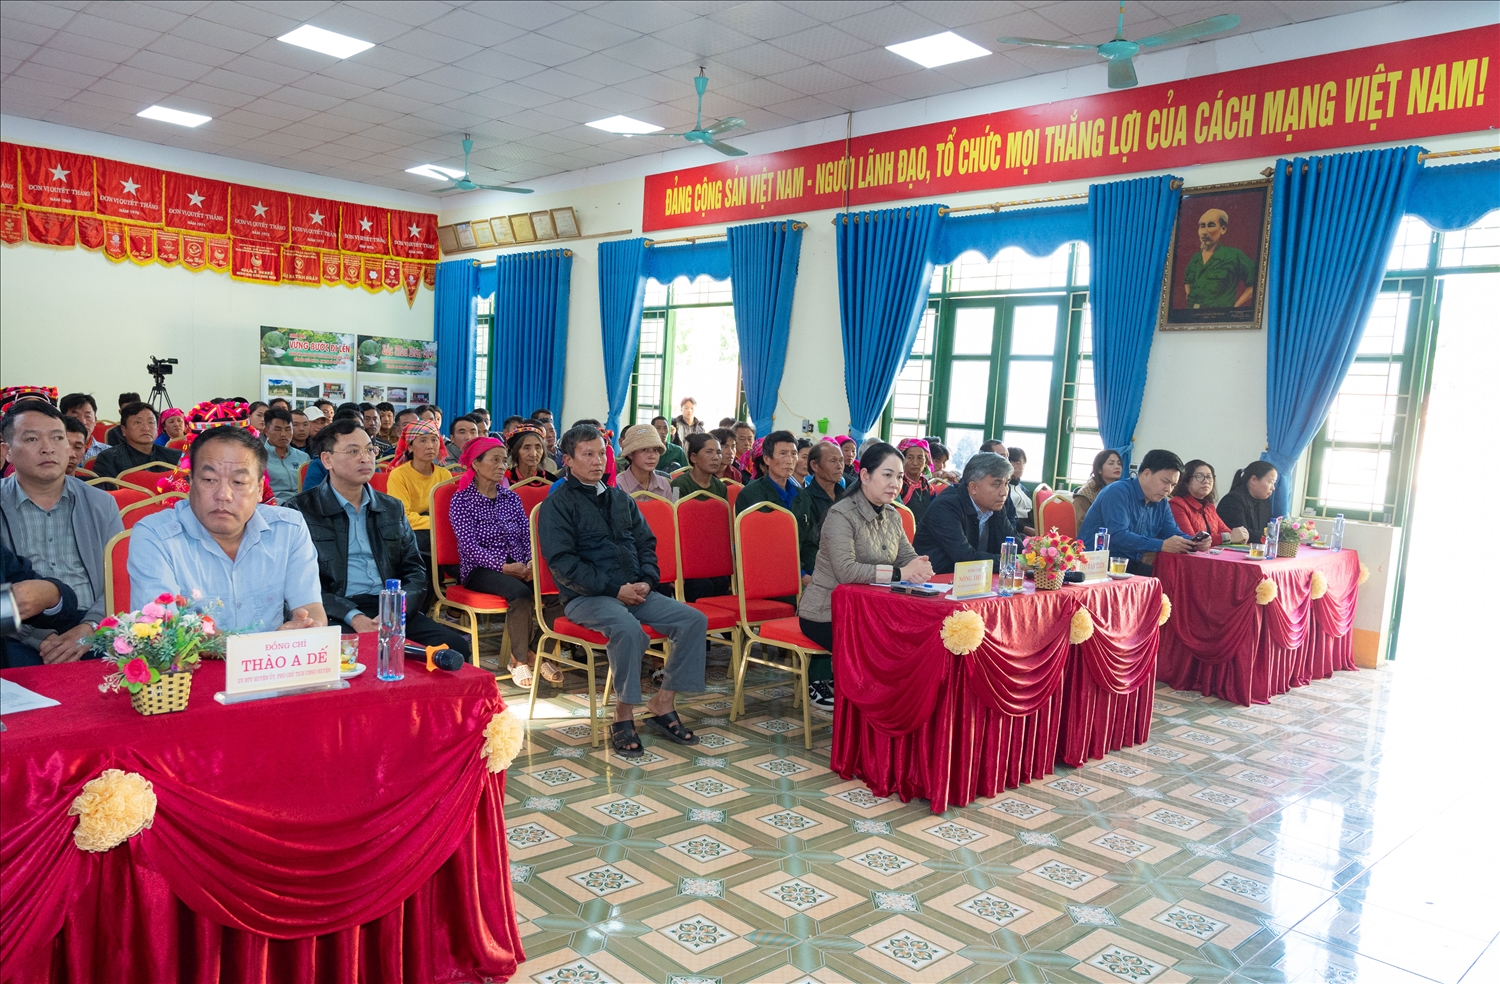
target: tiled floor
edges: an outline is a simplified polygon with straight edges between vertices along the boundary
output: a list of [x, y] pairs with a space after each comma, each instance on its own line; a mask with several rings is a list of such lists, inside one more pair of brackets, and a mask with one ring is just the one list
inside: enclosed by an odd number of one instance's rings
[[764, 676], [747, 694], [747, 714], [732, 725], [722, 664], [710, 667], [711, 692], [684, 703], [684, 716], [706, 739], [691, 749], [648, 737], [645, 757], [633, 764], [590, 747], [582, 688], [539, 706], [528, 744], [509, 772], [506, 816], [518, 910], [528, 958], [515, 978], [540, 984], [736, 982], [791, 984], [892, 981], [1373, 982], [1500, 980], [1500, 903], [1493, 898], [1500, 852], [1474, 804], [1493, 794], [1484, 757], [1446, 742], [1469, 732], [1423, 710], [1433, 695], [1393, 671], [1342, 673], [1253, 709], [1159, 688], [1152, 743], [935, 817], [924, 802], [883, 799], [829, 771], [826, 726], [808, 753], [786, 683]]

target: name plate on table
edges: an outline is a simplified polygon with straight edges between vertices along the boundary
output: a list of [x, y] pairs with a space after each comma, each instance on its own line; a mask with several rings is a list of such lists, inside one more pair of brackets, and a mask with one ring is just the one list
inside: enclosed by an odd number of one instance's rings
[[228, 636], [226, 659], [226, 689], [216, 695], [216, 700], [225, 704], [295, 694], [348, 688], [348, 682], [340, 678], [340, 627], [333, 626], [295, 631], [279, 631]]
[[1085, 564], [1081, 569], [1084, 575], [1084, 583], [1107, 580], [1109, 568], [1109, 550], [1084, 551]]
[[956, 600], [964, 600], [990, 596], [993, 592], [992, 588], [993, 560], [988, 559], [979, 561], [961, 562], [954, 564], [953, 587], [950, 597]]

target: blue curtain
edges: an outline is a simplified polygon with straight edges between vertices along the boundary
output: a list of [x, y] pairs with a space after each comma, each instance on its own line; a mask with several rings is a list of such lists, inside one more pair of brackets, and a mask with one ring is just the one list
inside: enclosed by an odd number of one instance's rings
[[991, 260], [1005, 247], [1018, 246], [1032, 256], [1049, 256], [1065, 243], [1087, 240], [1089, 231], [1089, 205], [1050, 207], [946, 217], [933, 261], [935, 265], [949, 264], [965, 251], [976, 250]]
[[777, 221], [731, 227], [726, 231], [734, 312], [738, 338], [741, 370], [750, 416], [759, 435], [772, 431], [775, 407], [784, 368], [803, 231], [795, 221]]
[[606, 427], [618, 434], [621, 416], [624, 411], [639, 343], [640, 325], [647, 277], [648, 251], [645, 238], [600, 243], [598, 254], [599, 303], [608, 411]]
[[448, 421], [475, 408], [475, 354], [474, 335], [480, 268], [477, 260], [461, 259], [438, 264], [435, 274], [434, 334], [438, 356], [436, 393], [438, 404]]
[[1266, 309], [1267, 339], [1267, 450], [1261, 457], [1275, 465], [1281, 477], [1273, 501], [1273, 515], [1288, 514], [1293, 473], [1297, 461], [1318, 430], [1356, 354], [1362, 333], [1379, 291], [1392, 245], [1420, 167], [1417, 146], [1278, 161], [1274, 173]]
[[715, 240], [711, 242], [648, 248], [648, 261], [647, 276], [667, 285], [682, 275], [691, 281], [704, 274], [719, 282], [730, 278], [730, 265], [729, 246], [724, 240]]
[[544, 407], [561, 414], [566, 353], [571, 272], [573, 260], [570, 250], [554, 249], [498, 256], [495, 268], [496, 284], [492, 343], [495, 354], [490, 407], [493, 419], [502, 420], [511, 414], [527, 416], [535, 409]]
[[837, 262], [841, 329], [845, 361], [845, 384], [850, 413], [850, 434], [859, 440], [875, 426], [891, 394], [897, 376], [908, 355], [925, 310], [933, 271], [933, 258], [943, 222], [936, 204], [838, 215], [836, 229]]
[[1423, 167], [1417, 175], [1407, 205], [1407, 213], [1420, 217], [1432, 228], [1442, 231], [1455, 231], [1468, 227], [1490, 211], [1500, 208], [1500, 159], [1466, 164]]
[[1100, 433], [1104, 446], [1118, 451], [1128, 469], [1145, 386], [1148, 361], [1154, 335], [1167, 253], [1175, 228], [1180, 191], [1173, 188], [1174, 176], [1157, 176], [1090, 186], [1088, 208], [1093, 367]]

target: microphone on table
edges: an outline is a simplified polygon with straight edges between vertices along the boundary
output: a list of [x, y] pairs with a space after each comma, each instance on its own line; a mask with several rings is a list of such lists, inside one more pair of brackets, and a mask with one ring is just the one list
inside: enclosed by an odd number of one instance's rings
[[408, 642], [405, 647], [406, 658], [420, 659], [427, 662], [429, 670], [436, 668], [452, 671], [458, 671], [466, 664], [462, 655], [450, 649], [446, 644], [438, 646], [425, 646]]

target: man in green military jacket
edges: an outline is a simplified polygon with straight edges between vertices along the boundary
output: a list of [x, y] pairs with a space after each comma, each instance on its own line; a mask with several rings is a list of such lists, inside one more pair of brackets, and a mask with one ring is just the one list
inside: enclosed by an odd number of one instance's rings
[[1210, 209], [1200, 218], [1199, 229], [1201, 251], [1192, 256], [1186, 268], [1184, 288], [1189, 305], [1194, 309], [1244, 307], [1253, 301], [1255, 285], [1255, 268], [1249, 257], [1239, 249], [1220, 243], [1229, 225], [1227, 213], [1220, 209]]

